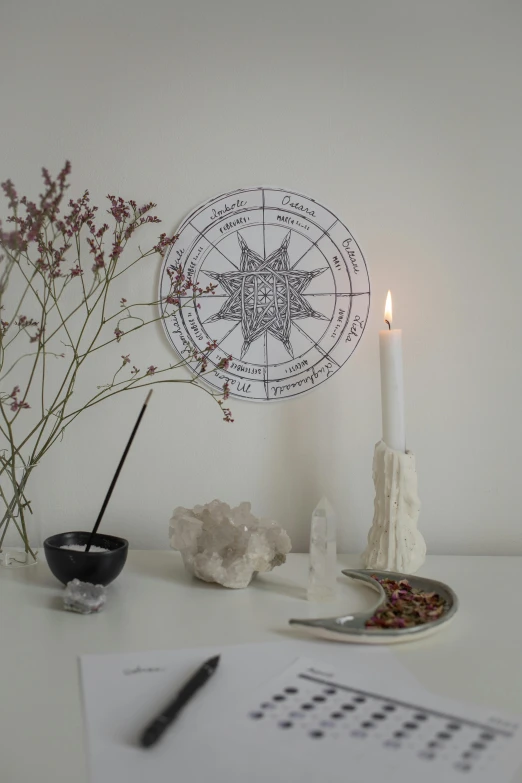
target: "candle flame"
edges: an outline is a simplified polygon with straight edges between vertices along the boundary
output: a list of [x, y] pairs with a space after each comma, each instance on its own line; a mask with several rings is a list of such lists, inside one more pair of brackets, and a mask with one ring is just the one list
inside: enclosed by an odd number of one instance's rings
[[392, 292], [388, 291], [385, 307], [384, 319], [387, 324], [388, 322], [388, 326], [391, 330], [392, 318], [392, 302], [391, 293]]

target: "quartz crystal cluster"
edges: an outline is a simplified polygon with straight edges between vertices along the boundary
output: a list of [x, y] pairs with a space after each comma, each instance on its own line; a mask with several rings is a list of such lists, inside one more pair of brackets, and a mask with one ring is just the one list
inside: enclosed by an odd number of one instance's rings
[[215, 582], [230, 588], [242, 588], [247, 586], [256, 573], [269, 571], [285, 562], [287, 553], [291, 550], [291, 541], [285, 530], [274, 521], [256, 518], [251, 512], [251, 503], [244, 502], [234, 509], [217, 499], [208, 504], [195, 506], [192, 510], [181, 507], [176, 508], [170, 521], [171, 548], [181, 551], [185, 567], [199, 579], [209, 582]]

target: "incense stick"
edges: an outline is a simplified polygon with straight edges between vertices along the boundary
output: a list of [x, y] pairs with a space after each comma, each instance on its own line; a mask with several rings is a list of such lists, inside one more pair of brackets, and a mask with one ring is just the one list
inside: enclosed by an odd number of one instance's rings
[[145, 411], [153, 390], [150, 389], [144, 403], [119, 463], [115, 473], [92, 531], [86, 546], [85, 552], [89, 552], [93, 539], [98, 529], [111, 496], [126, 458]]

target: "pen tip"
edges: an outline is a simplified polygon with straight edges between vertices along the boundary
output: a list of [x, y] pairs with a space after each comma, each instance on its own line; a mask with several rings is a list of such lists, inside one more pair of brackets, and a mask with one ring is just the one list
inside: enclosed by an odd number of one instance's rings
[[159, 738], [164, 728], [164, 726], [156, 721], [148, 727], [143, 733], [140, 738], [140, 745], [144, 748], [148, 748], [155, 744]]
[[208, 660], [207, 664], [213, 668], [215, 669], [218, 665], [220, 660], [220, 655], [217, 655]]

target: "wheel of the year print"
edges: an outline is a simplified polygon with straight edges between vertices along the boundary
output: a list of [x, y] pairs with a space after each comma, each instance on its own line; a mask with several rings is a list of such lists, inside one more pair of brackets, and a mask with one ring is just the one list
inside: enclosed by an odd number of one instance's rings
[[[204, 290], [213, 283], [215, 292], [200, 296], [196, 308], [188, 295], [179, 311], [163, 321], [169, 341], [183, 358], [189, 357], [195, 347], [201, 351], [211, 342], [218, 346], [209, 356], [205, 381], [219, 391], [228, 380], [231, 396], [258, 401], [270, 401], [292, 397], [308, 391], [331, 377], [350, 358], [364, 331], [370, 304], [370, 284], [365, 260], [351, 232], [334, 214], [311, 198], [282, 189], [258, 187], [239, 190], [217, 197], [199, 207], [184, 220], [178, 231], [179, 238], [164, 260], [160, 285], [160, 297], [165, 298], [170, 284], [168, 269], [181, 266], [186, 276]], [[232, 355], [227, 371], [218, 368], [219, 361]]]

